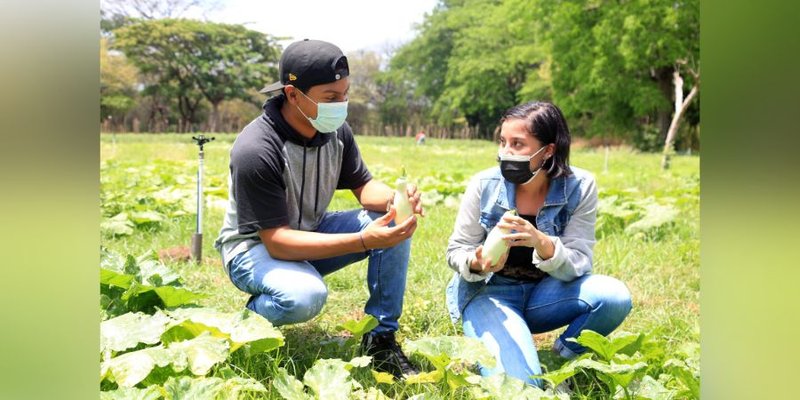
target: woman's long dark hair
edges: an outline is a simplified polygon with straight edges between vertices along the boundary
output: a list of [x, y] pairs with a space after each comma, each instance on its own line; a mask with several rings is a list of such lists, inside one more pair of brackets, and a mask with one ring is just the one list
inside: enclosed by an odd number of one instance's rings
[[573, 173], [569, 166], [569, 156], [571, 139], [567, 123], [560, 109], [552, 103], [534, 101], [515, 106], [507, 110], [501, 119], [501, 124], [508, 120], [524, 120], [527, 132], [537, 139], [542, 145], [555, 144], [555, 151], [553, 155], [543, 167], [551, 179]]

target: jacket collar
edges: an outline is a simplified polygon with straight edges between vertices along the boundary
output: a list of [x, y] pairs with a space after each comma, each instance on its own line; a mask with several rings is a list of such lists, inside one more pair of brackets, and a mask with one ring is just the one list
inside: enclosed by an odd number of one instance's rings
[[[503, 178], [499, 168], [496, 169], [496, 176], [503, 183], [496, 186], [493, 195], [495, 204], [505, 210], [509, 210], [516, 207], [516, 185]], [[551, 179], [549, 189], [542, 207], [567, 204], [567, 179], [574, 179], [573, 175], [562, 176]]]

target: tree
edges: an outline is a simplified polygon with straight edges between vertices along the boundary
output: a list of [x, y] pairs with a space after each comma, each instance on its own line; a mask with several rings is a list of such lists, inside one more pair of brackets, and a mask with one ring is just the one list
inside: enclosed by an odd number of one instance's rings
[[375, 120], [374, 114], [377, 112], [377, 104], [379, 100], [379, 93], [376, 78], [380, 70], [381, 58], [377, 53], [370, 51], [358, 51], [347, 55], [350, 71], [350, 79], [348, 121], [357, 129], [363, 130]]
[[552, 77], [554, 99], [568, 116], [587, 119], [590, 134], [631, 131], [640, 123], [655, 123], [662, 139], [666, 137], [670, 122], [671, 107], [674, 92], [672, 82], [676, 63], [681, 59], [699, 65], [699, 0], [639, 0], [623, 2], [611, 2], [596, 0], [557, 2], [538, 0], [535, 6], [544, 18], [541, 27], [542, 37], [546, 38], [553, 62]]
[[548, 59], [535, 37], [536, 20], [526, 0], [445, 0], [440, 2], [432, 14], [426, 16], [415, 39], [401, 48], [390, 62], [384, 82], [391, 82], [395, 88], [411, 88], [421, 104], [429, 104], [427, 118], [441, 125], [451, 126], [462, 121], [469, 126], [479, 128], [479, 137], [491, 138], [502, 112], [524, 99], [545, 99], [549, 97], [549, 77], [539, 69], [547, 65]]
[[[687, 97], [683, 99], [683, 89], [684, 81], [680, 73], [680, 67], [676, 66], [674, 73], [675, 99], [675, 111], [666, 137], [664, 146], [661, 166], [663, 171], [670, 167], [670, 158], [674, 150], [673, 143], [675, 137], [683, 115], [686, 111], [694, 98], [698, 94], [700, 78], [699, 71], [695, 71], [691, 67], [687, 68], [689, 72], [694, 79], [694, 83]], [[684, 65], [687, 63], [683, 60], [680, 60], [679, 65]]]
[[105, 37], [100, 39], [100, 89], [101, 101], [100, 118], [122, 120], [127, 112], [132, 109], [135, 104], [136, 88], [138, 81], [138, 71], [121, 53], [108, 50], [108, 41]]
[[204, 13], [218, 8], [222, 5], [219, 0], [101, 0], [101, 13], [112, 19], [122, 17], [130, 19], [142, 19], [149, 20], [169, 18], [185, 18], [189, 12], [198, 10]]
[[116, 43], [152, 82], [147, 92], [176, 99], [181, 117], [180, 130], [187, 131], [192, 124], [197, 122], [196, 117], [200, 100], [206, 99], [212, 106], [210, 130], [215, 132], [219, 124], [219, 104], [224, 100], [236, 99], [249, 100], [248, 89], [259, 87], [266, 82], [277, 79], [277, 61], [281, 50], [270, 35], [246, 29], [242, 26], [180, 19], [161, 19], [157, 20], [142, 20], [115, 31]]

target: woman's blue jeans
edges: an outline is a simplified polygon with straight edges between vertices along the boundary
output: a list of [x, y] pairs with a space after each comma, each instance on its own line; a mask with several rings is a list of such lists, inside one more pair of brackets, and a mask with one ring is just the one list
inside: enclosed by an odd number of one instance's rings
[[[237, 288], [252, 295], [247, 303], [247, 307], [264, 317], [276, 326], [303, 322], [311, 319], [320, 312], [326, 301], [328, 291], [322, 277], [369, 256], [367, 279], [369, 295], [364, 311], [379, 320], [379, 325], [373, 332], [396, 331], [402, 310], [411, 239], [407, 239], [394, 247], [344, 255], [325, 259], [308, 261], [286, 261], [272, 258], [264, 245], [258, 245], [234, 257], [229, 264], [230, 278]], [[384, 214], [363, 210], [327, 212], [316, 231], [323, 233], [348, 233], [359, 232], [375, 219]]]
[[487, 376], [502, 372], [538, 386], [542, 385], [541, 380], [529, 377], [542, 373], [532, 334], [550, 331], [563, 326], [568, 327], [556, 340], [554, 347], [564, 358], [572, 358], [585, 351], [583, 347], [565, 339], [578, 337], [582, 330], [589, 329], [606, 336], [620, 325], [631, 309], [631, 296], [626, 286], [619, 280], [606, 276], [588, 274], [570, 282], [564, 282], [549, 276], [537, 283], [524, 282], [495, 275], [466, 306], [462, 314], [464, 335], [480, 339], [495, 357], [497, 365], [492, 369], [481, 366], [481, 374]]

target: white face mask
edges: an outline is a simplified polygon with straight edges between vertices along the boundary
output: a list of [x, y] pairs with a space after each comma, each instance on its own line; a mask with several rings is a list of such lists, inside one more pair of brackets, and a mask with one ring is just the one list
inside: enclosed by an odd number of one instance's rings
[[335, 130], [343, 125], [347, 116], [347, 111], [348, 101], [328, 103], [318, 103], [299, 90], [297, 90], [312, 102], [317, 105], [317, 118], [315, 119], [309, 118], [300, 108], [296, 106], [301, 113], [307, 118], [315, 129], [322, 133], [333, 133]]

